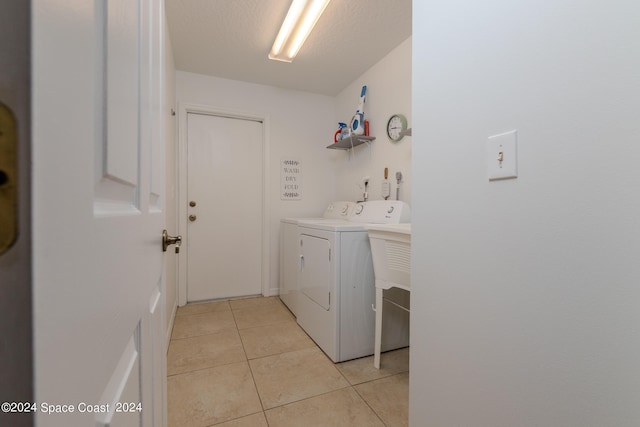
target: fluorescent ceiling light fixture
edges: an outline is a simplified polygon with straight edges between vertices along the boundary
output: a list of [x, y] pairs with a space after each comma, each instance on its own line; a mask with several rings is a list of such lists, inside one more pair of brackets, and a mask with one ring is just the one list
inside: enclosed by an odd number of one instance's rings
[[328, 4], [330, 0], [293, 0], [289, 10], [268, 56], [269, 59], [287, 62], [292, 62], [303, 44], [312, 30]]

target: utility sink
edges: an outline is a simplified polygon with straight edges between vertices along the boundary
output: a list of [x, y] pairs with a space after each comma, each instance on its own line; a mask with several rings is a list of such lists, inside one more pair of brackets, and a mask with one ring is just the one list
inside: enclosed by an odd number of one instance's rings
[[374, 224], [368, 225], [368, 232], [371, 246], [374, 268], [376, 288], [388, 289], [392, 287], [398, 287], [410, 291], [411, 248], [411, 223], [403, 224]]
[[375, 368], [380, 368], [380, 357], [382, 332], [383, 291], [395, 287], [410, 291], [411, 283], [411, 224], [406, 222], [401, 224], [368, 224], [368, 232], [372, 254], [376, 289], [374, 363]]

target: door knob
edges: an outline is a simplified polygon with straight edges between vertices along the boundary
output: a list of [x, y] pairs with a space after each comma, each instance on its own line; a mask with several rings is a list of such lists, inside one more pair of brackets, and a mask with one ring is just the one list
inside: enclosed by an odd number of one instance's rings
[[190, 216], [189, 214], [189, 219], [192, 223], [193, 222], [197, 219], [196, 215], [191, 214]]
[[167, 230], [165, 229], [162, 234], [162, 246], [163, 252], [166, 252], [168, 246], [171, 245], [175, 244], [176, 248], [175, 252], [179, 254], [179, 246], [180, 248], [182, 242], [182, 238], [180, 235], [176, 236], [169, 236]]
[[191, 207], [195, 207], [196, 206], [196, 202], [192, 200], [192, 201], [189, 202], [189, 206]]

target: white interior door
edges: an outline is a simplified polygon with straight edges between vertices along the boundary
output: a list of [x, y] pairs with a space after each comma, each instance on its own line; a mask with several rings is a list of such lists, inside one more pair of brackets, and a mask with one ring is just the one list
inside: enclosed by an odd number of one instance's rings
[[188, 201], [186, 225], [187, 267], [187, 301], [193, 301], [261, 294], [263, 193], [263, 125], [261, 121], [239, 119], [212, 115], [189, 113], [187, 117], [187, 197]]
[[32, 9], [33, 176], [34, 346], [36, 421], [37, 426], [165, 426], [164, 395], [163, 293], [161, 235], [164, 225], [164, 165], [161, 104], [163, 33], [163, 2], [159, 0], [38, 0]]

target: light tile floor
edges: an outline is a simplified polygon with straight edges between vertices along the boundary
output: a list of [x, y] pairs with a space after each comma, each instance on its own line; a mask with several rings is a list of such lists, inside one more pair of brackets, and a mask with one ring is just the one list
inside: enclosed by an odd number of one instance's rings
[[255, 427], [306, 426], [349, 427], [408, 426], [409, 364], [409, 348], [384, 353], [380, 370], [374, 369], [372, 356], [336, 364], [325, 355], [296, 323], [295, 319], [278, 297], [231, 300], [189, 305], [178, 309], [168, 353], [168, 427], [212, 426], [229, 427]]

